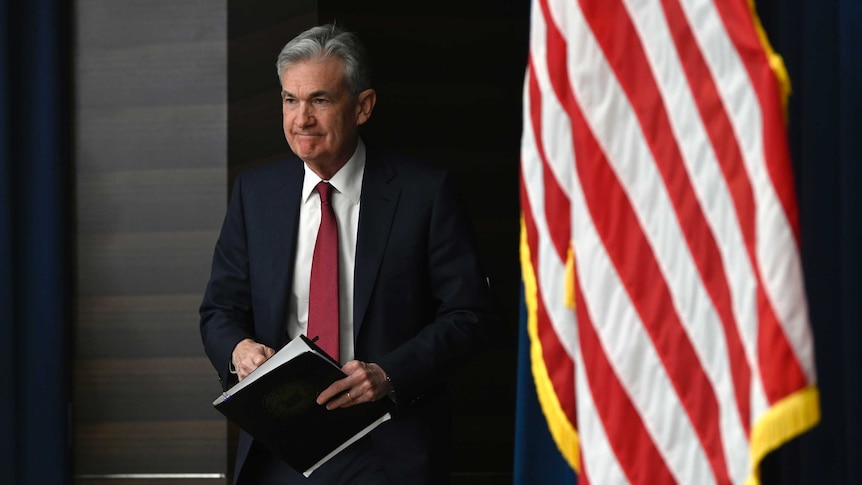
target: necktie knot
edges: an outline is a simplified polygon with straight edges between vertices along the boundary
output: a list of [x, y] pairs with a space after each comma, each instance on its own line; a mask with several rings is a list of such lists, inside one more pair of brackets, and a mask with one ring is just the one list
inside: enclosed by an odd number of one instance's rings
[[328, 182], [322, 181], [318, 183], [317, 188], [320, 198], [321, 204], [327, 206], [331, 204], [331, 200], [332, 186]]

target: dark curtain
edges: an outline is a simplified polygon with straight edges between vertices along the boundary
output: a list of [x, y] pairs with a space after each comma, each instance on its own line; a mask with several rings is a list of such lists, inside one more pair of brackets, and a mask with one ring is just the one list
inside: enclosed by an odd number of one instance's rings
[[70, 118], [68, 114], [70, 87], [69, 65], [71, 37], [68, 27], [71, 9], [64, 0], [0, 0], [0, 347], [0, 366], [4, 376], [0, 416], [0, 484], [60, 484], [69, 481], [69, 362], [70, 212]]
[[762, 21], [776, 51], [783, 56], [793, 85], [789, 108], [789, 137], [796, 175], [796, 184], [800, 207], [801, 247], [815, 346], [818, 381], [821, 394], [822, 420], [815, 428], [782, 448], [767, 459], [764, 469], [764, 484], [841, 484], [862, 483], [862, 314], [862, 91], [862, 3], [857, 0], [757, 0]]

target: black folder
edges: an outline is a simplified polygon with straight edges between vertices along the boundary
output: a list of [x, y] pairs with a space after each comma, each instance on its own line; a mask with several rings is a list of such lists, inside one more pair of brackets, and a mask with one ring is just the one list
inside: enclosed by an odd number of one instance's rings
[[339, 366], [323, 351], [305, 336], [298, 336], [241, 381], [226, 391], [212, 403], [215, 408], [295, 469], [307, 476], [333, 456], [390, 418], [391, 401], [386, 399], [330, 410], [316, 403], [317, 396], [333, 382], [345, 377]]

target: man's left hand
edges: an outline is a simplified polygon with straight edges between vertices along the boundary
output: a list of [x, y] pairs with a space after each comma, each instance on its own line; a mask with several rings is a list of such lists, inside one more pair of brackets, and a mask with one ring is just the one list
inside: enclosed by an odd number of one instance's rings
[[317, 402], [320, 406], [325, 403], [328, 410], [344, 407], [348, 407], [361, 403], [375, 401], [387, 396], [392, 389], [391, 383], [386, 378], [387, 374], [381, 367], [373, 363], [367, 363], [356, 360], [352, 360], [343, 365], [342, 370], [348, 376], [333, 383], [318, 396]]

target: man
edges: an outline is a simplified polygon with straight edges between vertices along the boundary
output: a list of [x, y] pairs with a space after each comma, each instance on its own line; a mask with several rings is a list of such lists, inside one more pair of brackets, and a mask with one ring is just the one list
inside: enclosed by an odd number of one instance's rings
[[[310, 29], [288, 43], [279, 55], [277, 67], [282, 89], [284, 135], [295, 157], [246, 171], [237, 178], [213, 259], [212, 274], [200, 309], [203, 344], [226, 389], [252, 371], [289, 340], [301, 334], [318, 335], [316, 312], [337, 310], [339, 340], [332, 352], [337, 354], [347, 376], [319, 394], [318, 403], [332, 409], [380, 399], [393, 399], [396, 409], [393, 417], [305, 479], [241, 432], [234, 479], [240, 483], [303, 483], [418, 484], [448, 481], [451, 429], [446, 379], [485, 343], [488, 325], [493, 322], [490, 293], [477, 256], [469, 222], [456, 192], [453, 176], [441, 168], [386, 153], [360, 139], [358, 127], [369, 120], [376, 101], [362, 46], [354, 35], [330, 25]], [[318, 228], [331, 227], [325, 207], [333, 207], [337, 237], [337, 281], [326, 285], [331, 305], [314, 304], [320, 285], [314, 285]], [[284, 436], [284, 440], [302, 440], [301, 436]]]

